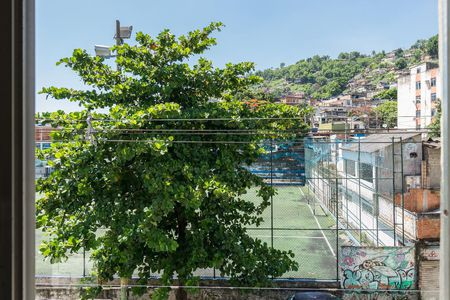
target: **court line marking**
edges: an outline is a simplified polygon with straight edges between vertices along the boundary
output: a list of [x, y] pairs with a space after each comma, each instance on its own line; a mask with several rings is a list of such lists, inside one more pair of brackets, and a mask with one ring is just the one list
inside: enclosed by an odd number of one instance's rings
[[[310, 208], [311, 213], [315, 220], [326, 242], [333, 256], [336, 257], [336, 255], [330, 243], [326, 237], [318, 220], [316, 216], [315, 216], [313, 211], [310, 205], [308, 203], [309, 210]], [[301, 187], [300, 190], [300, 191], [304, 198], [306, 196], [303, 191]]]

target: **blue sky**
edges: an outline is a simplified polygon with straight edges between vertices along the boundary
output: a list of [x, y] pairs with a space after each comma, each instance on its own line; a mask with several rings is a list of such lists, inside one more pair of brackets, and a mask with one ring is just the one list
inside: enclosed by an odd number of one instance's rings
[[[54, 64], [62, 57], [69, 56], [74, 48], [83, 48], [93, 52], [94, 44], [112, 45], [116, 19], [120, 19], [123, 25], [133, 25], [135, 31], [142, 31], [153, 35], [165, 28], [169, 28], [177, 35], [206, 25], [212, 21], [221, 21], [227, 26], [217, 35], [218, 45], [208, 52], [205, 56], [213, 60], [218, 67], [228, 62], [255, 61], [257, 69], [276, 67], [282, 62], [289, 64], [316, 54], [335, 56], [344, 51], [358, 51], [369, 54], [372, 50], [390, 50], [401, 47], [408, 47], [418, 39], [427, 38], [438, 32], [437, 0], [233, 0], [82, 0], [72, 1], [50, 0], [37, 0], [36, 65], [36, 86], [37, 90], [50, 85], [80, 88], [82, 83], [66, 68]], [[79, 109], [76, 104], [62, 101], [45, 100], [45, 96], [37, 95], [36, 111], [51, 111], [62, 109], [67, 111]]]

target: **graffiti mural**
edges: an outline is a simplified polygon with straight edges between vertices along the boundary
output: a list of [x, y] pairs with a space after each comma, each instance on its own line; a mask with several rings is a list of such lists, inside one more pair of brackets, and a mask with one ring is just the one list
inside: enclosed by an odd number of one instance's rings
[[366, 289], [383, 290], [392, 289], [401, 290], [414, 289], [416, 280], [415, 265], [415, 252], [414, 247], [368, 247], [342, 246], [339, 261], [341, 281], [342, 287], [348, 289]]

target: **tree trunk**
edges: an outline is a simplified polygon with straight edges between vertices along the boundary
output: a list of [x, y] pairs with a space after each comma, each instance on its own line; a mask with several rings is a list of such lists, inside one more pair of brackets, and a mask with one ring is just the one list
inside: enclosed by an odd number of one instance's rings
[[[186, 242], [186, 234], [187, 222], [182, 205], [179, 203], [175, 203], [175, 211], [177, 219], [177, 236], [178, 234], [177, 241], [179, 246], [177, 251], [181, 251], [179, 257], [182, 259], [177, 261], [177, 267], [181, 267], [184, 263], [183, 258], [183, 253]], [[175, 293], [176, 300], [187, 300], [187, 291], [183, 288], [184, 284], [183, 280], [179, 280], [179, 287]]]
[[176, 290], [175, 295], [176, 300], [185, 300], [189, 299], [187, 297], [187, 293], [185, 289], [181, 286]]
[[120, 287], [121, 285], [120, 292], [120, 300], [128, 300], [128, 287], [129, 279], [127, 278], [120, 278]]

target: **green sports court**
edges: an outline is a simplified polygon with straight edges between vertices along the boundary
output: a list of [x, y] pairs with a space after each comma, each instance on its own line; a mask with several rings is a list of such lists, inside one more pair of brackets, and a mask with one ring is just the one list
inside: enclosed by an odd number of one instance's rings
[[[286, 273], [282, 278], [303, 278], [333, 280], [337, 278], [336, 268], [337, 244], [336, 220], [330, 215], [326, 213], [314, 200], [313, 196], [306, 187], [287, 185], [276, 186], [277, 193], [273, 198], [273, 207], [269, 207], [263, 212], [264, 222], [257, 228], [248, 228], [249, 235], [259, 239], [280, 250], [291, 250], [295, 255], [294, 259], [299, 263], [299, 271]], [[88, 275], [92, 266], [87, 253], [84, 258], [82, 253], [72, 255], [65, 263], [51, 264], [43, 259], [39, 251], [39, 245], [43, 237], [39, 229], [36, 233], [36, 275], [41, 276], [59, 276], [80, 277], [84, 274]], [[250, 201], [257, 202], [261, 200], [256, 195], [256, 189], [250, 189], [243, 197]], [[199, 270], [196, 274], [210, 277], [214, 274], [212, 270]]]

